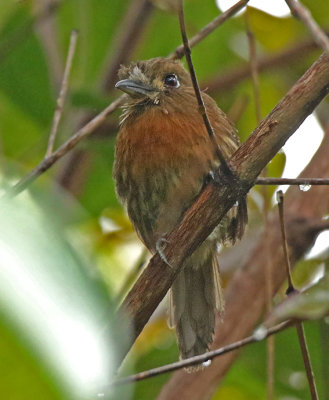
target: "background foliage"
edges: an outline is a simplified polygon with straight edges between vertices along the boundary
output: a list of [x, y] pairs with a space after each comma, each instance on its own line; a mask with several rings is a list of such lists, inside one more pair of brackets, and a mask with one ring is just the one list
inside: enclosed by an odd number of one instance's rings
[[[86, 307], [93, 316], [93, 329], [101, 331], [106, 325], [111, 337], [110, 314], [119, 291], [143, 250], [116, 198], [111, 173], [118, 116], [117, 112], [108, 120], [108, 127], [92, 136], [38, 180], [28, 192], [19, 196], [16, 203], [2, 206], [1, 221], [2, 230], [0, 252], [3, 257], [5, 245], [24, 260], [25, 267], [33, 266], [32, 276], [40, 284], [39, 272], [52, 279], [55, 270], [62, 293], [51, 299], [61, 307], [60, 297], [84, 300], [77, 303], [78, 312], [86, 316]], [[124, 18], [133, 0], [64, 0], [45, 17], [45, 8], [51, 1], [3, 1], [0, 8], [0, 135], [1, 181], [4, 189], [33, 168], [44, 156], [71, 30], [79, 29], [78, 45], [71, 74], [69, 94], [56, 143], [62, 143], [88, 118], [102, 109], [118, 95], [112, 88], [105, 90], [104, 81], [125, 29]], [[41, 343], [54, 333], [46, 326], [45, 309], [36, 303], [36, 314], [31, 313], [31, 304], [25, 302], [25, 323], [18, 318], [24, 300], [17, 293], [30, 294], [15, 278], [0, 297], [0, 389], [1, 397], [9, 399], [61, 399], [76, 398], [76, 393], [63, 378], [63, 367], [49, 361], [49, 353], [41, 351]], [[193, 50], [193, 59], [200, 82], [206, 86], [219, 76], [225, 76], [237, 68], [248, 64], [248, 53], [244, 13], [227, 22]], [[245, 349], [215, 394], [214, 399], [262, 399], [266, 398], [265, 343], [259, 343]], [[162, 305], [138, 340], [123, 372], [139, 371], [177, 360], [178, 354], [173, 332], [167, 328], [165, 311]], [[292, 17], [279, 18], [249, 7], [248, 12], [250, 27], [256, 37], [258, 57], [267, 57], [309, 39], [306, 29]], [[276, 399], [309, 399], [306, 379], [295, 333], [290, 330], [279, 335], [276, 340], [275, 365], [275, 381]], [[167, 1], [154, 4], [145, 26], [141, 26], [140, 39], [129, 58], [142, 59], [168, 55], [181, 42], [177, 16], [166, 8]], [[263, 117], [267, 114], [320, 53], [315, 47], [274, 69], [268, 69], [260, 75], [261, 105]], [[251, 80], [247, 79], [217, 91], [209, 89], [221, 108], [231, 114], [240, 103], [245, 105], [236, 123], [243, 141], [257, 125]], [[329, 398], [328, 379], [326, 365], [329, 359], [324, 343], [329, 339], [328, 319], [307, 323], [308, 342], [321, 398]], [[190, 37], [220, 12], [214, 1], [187, 0], [186, 5], [186, 21]], [[132, 394], [126, 392], [123, 398], [154, 399], [169, 375], [164, 375], [152, 380], [137, 383]], [[326, 256], [311, 260], [302, 260], [297, 267], [295, 274], [299, 287], [309, 283], [323, 266]], [[261, 190], [257, 187], [250, 195], [251, 232], [256, 232], [262, 223]], [[304, 1], [322, 27], [329, 27], [329, 4], [325, 1], [320, 2]], [[279, 153], [269, 167], [269, 176], [281, 176], [285, 163], [285, 156]], [[29, 334], [24, 324], [33, 325], [35, 319], [45, 322], [43, 331]], [[93, 361], [86, 353], [82, 359], [93, 370]], [[102, 337], [111, 354], [111, 338]], [[274, 301], [279, 302], [284, 297], [283, 290]], [[226, 282], [231, 278], [228, 272], [223, 278]], [[16, 293], [17, 302], [8, 300]], [[5, 272], [6, 258], [0, 264]], [[9, 240], [11, 229], [14, 240]]]

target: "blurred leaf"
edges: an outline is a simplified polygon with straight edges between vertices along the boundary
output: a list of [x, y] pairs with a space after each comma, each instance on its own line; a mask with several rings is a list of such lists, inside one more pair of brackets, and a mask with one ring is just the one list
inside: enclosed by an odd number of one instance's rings
[[260, 10], [249, 6], [247, 9], [249, 19], [250, 27], [258, 42], [262, 44], [267, 50], [277, 50], [292, 43], [301, 38], [301, 33], [304, 31], [301, 25], [295, 18], [291, 17], [282, 18], [271, 15]]
[[21, 163], [25, 158], [25, 152], [30, 149], [34, 148], [32, 152], [34, 159], [38, 159], [38, 154], [40, 139], [40, 135], [42, 131], [39, 124], [19, 107], [9, 99], [4, 94], [0, 92], [0, 101], [1, 105], [0, 110], [0, 128], [3, 151], [7, 157], [20, 159]]
[[286, 157], [284, 152], [280, 151], [282, 152], [277, 153], [275, 157], [271, 160], [267, 167], [268, 176], [273, 177], [281, 177], [282, 174], [285, 166], [286, 161]]
[[[1, 395], [7, 398], [20, 399], [35, 398], [32, 394], [39, 389], [38, 398], [52, 399], [89, 398], [96, 395], [107, 384], [112, 373], [112, 365], [115, 355], [114, 342], [114, 325], [108, 326], [104, 329], [104, 321], [109, 318], [112, 308], [107, 293], [107, 289], [97, 275], [96, 271], [88, 270], [63, 237], [63, 233], [55, 222], [55, 216], [49, 213], [45, 204], [40, 208], [26, 193], [17, 200], [1, 204], [0, 218], [2, 227], [0, 234], [0, 287], [1, 319], [0, 329], [1, 345], [7, 342], [6, 351], [6, 364], [0, 363], [2, 377], [6, 373], [8, 379], [1, 381]], [[17, 361], [21, 365], [17, 369]], [[26, 397], [29, 392], [32, 397]], [[120, 342], [116, 342], [116, 349]]]
[[98, 112], [106, 107], [110, 104], [109, 98], [98, 93], [92, 91], [84, 90], [77, 90], [71, 94], [71, 101], [73, 106], [83, 109], [88, 109], [93, 112]]
[[307, 286], [311, 284], [316, 278], [320, 274], [324, 267], [324, 260], [320, 257], [319, 258], [305, 259], [301, 259], [295, 266], [292, 272], [293, 274], [293, 280], [296, 288], [302, 288]]
[[0, 10], [0, 30], [1, 30], [3, 25], [4, 25], [6, 20], [10, 17], [10, 15], [16, 7], [16, 4], [12, 1], [5, 1], [7, 2], [2, 2]]
[[[279, 76], [262, 74], [260, 75], [259, 84], [261, 107], [261, 113], [263, 117], [267, 115], [283, 97], [287, 89], [287, 87]], [[247, 138], [257, 126], [253, 88], [251, 80], [250, 78], [240, 84], [237, 90], [247, 96], [250, 100], [242, 116], [238, 122], [237, 125], [239, 131], [239, 135], [242, 141], [245, 141]]]
[[52, 399], [62, 399], [66, 397], [66, 393], [57, 382], [46, 372], [44, 367], [31, 348], [26, 344], [25, 339], [18, 335], [17, 329], [12, 326], [12, 322], [8, 318], [3, 312], [1, 306], [0, 319], [0, 370], [2, 377], [0, 381], [0, 391], [2, 397], [13, 400], [32, 399], [41, 398], [45, 400]]
[[114, 159], [114, 147], [113, 145], [114, 141], [112, 138], [111, 140], [102, 142], [88, 142], [88, 147], [89, 153], [92, 158], [91, 168], [87, 170], [88, 178], [80, 199], [82, 205], [93, 215], [100, 215], [101, 211], [106, 207], [118, 207], [119, 204], [115, 194], [114, 181], [112, 177], [112, 167]]
[[[33, 31], [16, 47], [0, 62], [0, 91], [4, 92], [15, 104], [41, 124], [46, 125], [50, 122], [53, 112], [55, 104], [52, 93], [49, 77], [49, 73], [44, 53]], [[0, 33], [0, 41], [6, 38], [6, 35], [11, 34], [17, 25], [24, 19], [30, 18], [25, 7], [17, 10], [9, 20]]]
[[272, 325], [290, 318], [311, 319], [318, 319], [326, 316], [329, 312], [329, 279], [328, 266], [327, 266], [325, 275], [316, 284], [299, 293], [290, 295], [288, 298], [275, 308], [265, 323]]

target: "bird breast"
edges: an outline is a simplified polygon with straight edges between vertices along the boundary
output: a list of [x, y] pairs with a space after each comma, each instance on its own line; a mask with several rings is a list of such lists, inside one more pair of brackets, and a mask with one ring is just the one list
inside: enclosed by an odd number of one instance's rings
[[199, 113], [193, 116], [181, 113], [164, 113], [159, 106], [154, 108], [123, 124], [117, 139], [114, 172], [118, 194], [127, 207], [129, 215], [140, 235], [149, 248], [154, 246], [156, 240], [174, 227], [180, 219], [183, 213], [191, 204], [201, 189], [204, 175], [212, 168], [213, 160], [213, 150]]

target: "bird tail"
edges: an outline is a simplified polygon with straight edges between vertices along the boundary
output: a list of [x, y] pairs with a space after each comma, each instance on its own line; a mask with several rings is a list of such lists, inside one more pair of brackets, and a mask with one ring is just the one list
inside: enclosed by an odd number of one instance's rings
[[[212, 342], [215, 327], [216, 311], [223, 312], [224, 304], [219, 276], [219, 268], [217, 258], [210, 253], [205, 261], [196, 268], [189, 265], [184, 266], [172, 285], [170, 301], [170, 317], [169, 324], [176, 329], [180, 354], [180, 358], [184, 359], [204, 353], [209, 350], [209, 346]], [[200, 369], [200, 366], [192, 369]]]

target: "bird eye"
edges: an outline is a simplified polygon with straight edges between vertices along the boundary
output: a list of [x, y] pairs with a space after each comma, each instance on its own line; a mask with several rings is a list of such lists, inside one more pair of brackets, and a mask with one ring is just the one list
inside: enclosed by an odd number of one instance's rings
[[180, 85], [179, 81], [176, 75], [174, 74], [169, 74], [164, 77], [164, 82], [165, 86], [174, 88], [178, 88]]

